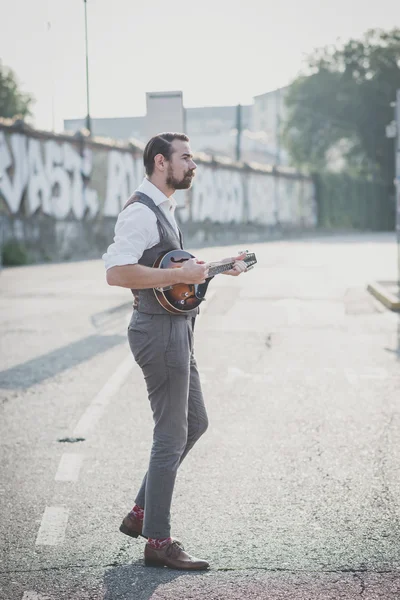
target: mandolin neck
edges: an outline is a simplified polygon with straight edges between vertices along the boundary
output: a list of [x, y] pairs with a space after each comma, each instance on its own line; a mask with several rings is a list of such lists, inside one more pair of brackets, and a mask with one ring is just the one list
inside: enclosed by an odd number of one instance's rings
[[213, 277], [218, 274], [222, 273], [229, 270], [233, 268], [234, 264], [234, 262], [229, 262], [231, 263], [226, 263], [215, 266], [210, 268], [208, 273], [208, 277]]
[[[235, 263], [234, 262], [230, 262], [228, 263], [223, 263], [209, 268], [209, 272], [208, 276], [213, 277], [218, 274], [229, 270], [233, 268]], [[253, 254], [248, 254], [243, 260], [246, 264], [250, 264], [251, 265], [258, 261], [255, 260], [255, 255]]]

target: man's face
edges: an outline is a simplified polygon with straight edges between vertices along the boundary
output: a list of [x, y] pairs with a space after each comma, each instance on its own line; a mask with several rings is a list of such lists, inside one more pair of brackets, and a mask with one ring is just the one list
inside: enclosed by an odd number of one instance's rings
[[168, 162], [168, 169], [166, 182], [169, 187], [176, 190], [191, 188], [192, 181], [195, 175], [195, 170], [197, 167], [193, 160], [193, 156], [188, 142], [178, 140], [174, 140], [172, 143], [173, 151], [170, 159]]

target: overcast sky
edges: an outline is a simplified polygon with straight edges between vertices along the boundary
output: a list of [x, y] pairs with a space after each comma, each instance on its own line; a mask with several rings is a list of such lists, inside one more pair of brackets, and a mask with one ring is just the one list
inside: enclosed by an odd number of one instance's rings
[[[314, 48], [361, 36], [368, 28], [378, 27], [389, 29], [400, 24], [400, 0], [98, 0], [88, 0], [91, 113], [93, 117], [133, 116], [145, 114], [145, 91], [183, 90], [185, 106], [251, 104], [253, 96], [288, 84], [303, 67], [305, 58]], [[35, 95], [34, 120], [36, 127], [51, 129], [53, 121], [53, 101], [55, 128], [61, 130], [63, 118], [74, 118], [86, 115], [85, 49], [84, 34], [84, 0], [0, 0], [0, 56], [4, 64], [14, 69], [24, 89]]]

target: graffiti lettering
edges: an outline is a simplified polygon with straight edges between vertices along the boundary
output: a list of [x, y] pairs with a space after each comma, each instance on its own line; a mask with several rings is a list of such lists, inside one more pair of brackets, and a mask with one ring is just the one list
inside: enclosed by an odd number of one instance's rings
[[[87, 216], [94, 217], [99, 213], [101, 206], [104, 217], [116, 217], [130, 196], [139, 185], [143, 174], [142, 158], [127, 149], [94, 144], [89, 147], [85, 143], [82, 151], [75, 143], [64, 141], [50, 134], [44, 139], [31, 134], [9, 132], [0, 128], [0, 201], [3, 197], [11, 215], [18, 214], [23, 203], [24, 211], [29, 217], [39, 209], [45, 214], [62, 221], [70, 216], [79, 221]], [[278, 222], [284, 224], [313, 226], [317, 223], [313, 181], [295, 176], [289, 177], [259, 170], [234, 168], [200, 161], [193, 189], [188, 197], [184, 191], [175, 193], [179, 208], [178, 217], [181, 222], [192, 221], [198, 223], [210, 222], [222, 224], [251, 223], [273, 227]]]
[[20, 134], [13, 134], [9, 136], [9, 145], [4, 133], [0, 131], [0, 193], [4, 198], [12, 214], [16, 214], [20, 208], [22, 200], [26, 192], [26, 208], [28, 215], [33, 215], [40, 207], [45, 214], [61, 220], [71, 213], [78, 219], [82, 219], [87, 210], [92, 217], [98, 212], [98, 206], [97, 191], [88, 187], [88, 182], [92, 169], [92, 153], [89, 148], [85, 148], [82, 156], [71, 144], [65, 142], [61, 144], [54, 140], [48, 140], [43, 142], [38, 139]]
[[108, 173], [106, 197], [104, 211], [104, 216], [115, 216], [119, 213], [129, 197], [131, 196], [137, 186], [138, 182], [135, 176], [135, 161], [130, 153], [111, 150], [108, 154]]

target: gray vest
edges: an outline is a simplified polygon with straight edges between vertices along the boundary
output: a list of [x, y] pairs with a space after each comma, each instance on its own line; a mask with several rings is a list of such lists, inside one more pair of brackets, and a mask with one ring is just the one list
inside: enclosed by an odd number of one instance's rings
[[[142, 256], [137, 263], [148, 267], [152, 267], [157, 258], [162, 254], [171, 250], [183, 248], [182, 234], [179, 229], [179, 237], [172, 225], [166, 217], [163, 212], [153, 201], [150, 197], [140, 192], [135, 192], [135, 194], [129, 199], [124, 208], [134, 202], [139, 202], [143, 204], [153, 211], [157, 219], [157, 224], [160, 240], [158, 244], [144, 251]], [[131, 290], [135, 300], [134, 307], [140, 312], [150, 314], [169, 314], [172, 316], [180, 316], [178, 315], [173, 315], [164, 309], [159, 303], [152, 288], [149, 289]], [[197, 309], [183, 313], [188, 316], [196, 316], [200, 310]]]

